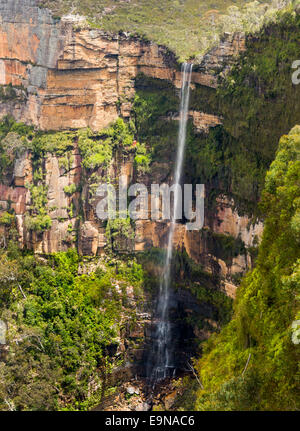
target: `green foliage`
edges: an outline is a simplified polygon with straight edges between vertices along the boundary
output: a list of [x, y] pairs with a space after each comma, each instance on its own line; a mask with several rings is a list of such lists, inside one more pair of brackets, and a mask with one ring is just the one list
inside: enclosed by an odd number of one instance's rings
[[111, 140], [114, 146], [121, 146], [125, 148], [125, 149], [131, 147], [133, 142], [134, 134], [134, 126], [131, 121], [127, 123], [122, 119], [118, 118], [108, 129], [103, 130], [103, 134], [105, 134], [109, 137], [111, 137]]
[[0, 215], [0, 225], [10, 226], [14, 223], [15, 217], [15, 215], [10, 213], [6, 211]]
[[253, 31], [260, 27], [263, 22], [273, 20], [278, 7], [277, 1], [267, 0], [263, 1], [237, 0], [211, 0], [207, 1], [191, 0], [167, 0], [163, 2], [156, 0], [133, 0], [129, 1], [117, 0], [40, 0], [38, 4], [51, 8], [57, 17], [72, 12], [87, 16], [91, 25], [116, 34], [120, 31], [124, 31], [139, 35], [144, 38], [167, 46], [175, 52], [181, 60], [202, 54], [218, 42], [219, 38], [225, 31], [230, 32], [245, 30]]
[[75, 183], [70, 184], [69, 186], [65, 186], [64, 188], [64, 192], [68, 195], [70, 196], [76, 192], [77, 188]]
[[[132, 122], [126, 123], [120, 118], [109, 127], [96, 133], [93, 132], [89, 129], [82, 129], [77, 131], [49, 132], [34, 131], [33, 128], [22, 123], [16, 123], [12, 117], [5, 117], [0, 124], [0, 138], [1, 142], [0, 151], [0, 157], [6, 162], [8, 156], [7, 152], [14, 150], [14, 154], [22, 148], [30, 150], [33, 155], [33, 161], [39, 163], [41, 158], [48, 153], [54, 154], [60, 158], [60, 165], [69, 170], [73, 160], [70, 152], [74, 147], [76, 141], [78, 141], [78, 147], [83, 160], [83, 166], [88, 169], [95, 169], [101, 166], [106, 168], [112, 157], [112, 150], [120, 146], [127, 148], [131, 148], [134, 138], [134, 130]], [[10, 140], [7, 139], [10, 135]]]
[[256, 204], [262, 192], [266, 172], [274, 158], [278, 140], [283, 134], [288, 132], [299, 119], [300, 111], [300, 86], [293, 85], [291, 78], [293, 61], [298, 57], [298, 42], [300, 35], [300, 15], [288, 12], [279, 15], [277, 23], [266, 27], [254, 36], [248, 36], [246, 43], [246, 50], [235, 66], [222, 82], [216, 93], [212, 90], [199, 86], [191, 93], [191, 109], [203, 111], [203, 105], [208, 113], [220, 115], [223, 119], [223, 125], [210, 130], [209, 136], [197, 136], [189, 139], [186, 158], [186, 182], [204, 182], [211, 202], [218, 193], [233, 197], [240, 214], [247, 213], [251, 215], [256, 212]]
[[74, 161], [74, 157], [71, 152], [72, 151], [67, 151], [63, 156], [59, 158], [59, 167], [62, 168], [62, 167], [64, 168], [66, 172], [71, 170]]
[[12, 117], [5, 118], [7, 119], [2, 120], [5, 124], [9, 124], [9, 131], [17, 133], [20, 137], [24, 137], [28, 139], [28, 140], [32, 139], [32, 138], [34, 134], [34, 127], [23, 123], [16, 123]]
[[294, 410], [299, 408], [299, 397], [297, 391], [299, 379], [297, 348], [292, 331], [299, 316], [300, 260], [300, 246], [299, 237], [294, 234], [294, 219], [299, 210], [300, 196], [300, 129], [298, 125], [280, 140], [276, 158], [267, 174], [261, 206], [266, 217], [265, 226], [255, 269], [244, 278], [238, 291], [233, 320], [219, 334], [212, 337], [206, 344], [203, 357], [196, 361], [196, 368], [205, 390], [199, 390], [195, 407], [201, 410]]
[[137, 168], [138, 173], [142, 173], [143, 174], [149, 172], [151, 160], [151, 156], [148, 151], [147, 153], [147, 148], [145, 144], [143, 144], [137, 143], [134, 161]]
[[22, 123], [15, 123], [14, 119], [9, 116], [5, 116], [0, 123], [0, 177], [2, 181], [4, 180], [6, 175], [12, 175], [13, 167], [15, 158], [19, 156], [23, 153], [26, 148], [28, 140], [31, 136], [33, 128]]
[[[49, 152], [59, 158], [59, 167], [63, 168], [66, 172], [70, 170], [74, 161], [73, 150], [77, 145], [82, 161], [82, 166], [88, 171], [87, 180], [89, 184], [89, 198], [92, 198], [99, 184], [98, 168], [107, 169], [115, 153], [122, 147], [124, 152], [136, 152], [136, 164], [139, 171], [145, 173], [148, 169], [151, 160], [144, 144], [133, 145], [135, 129], [131, 121], [127, 123], [120, 119], [107, 128], [96, 133], [87, 128], [75, 131], [55, 132], [43, 132], [34, 130], [33, 128], [22, 123], [17, 123], [10, 117], [5, 117], [0, 124], [0, 177], [7, 182], [11, 182], [15, 159], [26, 151], [30, 151], [33, 170], [33, 183], [29, 187], [31, 198], [31, 205], [26, 216], [26, 228], [38, 232], [43, 232], [49, 229], [52, 223], [48, 208], [45, 166], [44, 160]], [[72, 197], [78, 187], [74, 184], [65, 187], [63, 192]], [[72, 202], [67, 212], [71, 219], [74, 215], [74, 206]], [[103, 172], [100, 173], [103, 179]]]
[[11, 84], [7, 86], [1, 85], [0, 86], [0, 100], [3, 101], [14, 100], [18, 98], [17, 94], [15, 90], [12, 86]]
[[106, 232], [106, 237], [108, 242], [109, 248], [115, 251], [124, 251], [132, 249], [132, 244], [134, 237], [134, 232], [133, 228], [131, 224], [131, 220], [128, 216], [127, 218], [120, 218], [110, 219], [107, 221]]
[[213, 255], [225, 261], [229, 266], [232, 262], [233, 258], [246, 253], [245, 245], [244, 244], [240, 237], [236, 238], [229, 235], [220, 234], [205, 230], [203, 230], [202, 234], [205, 239], [208, 253]]
[[[184, 288], [190, 290], [200, 303], [205, 303], [212, 307], [213, 311], [213, 319], [220, 324], [223, 325], [229, 321], [232, 315], [232, 299], [227, 296], [224, 292], [220, 290], [220, 280], [214, 276], [205, 272], [202, 266], [196, 263], [184, 252], [180, 253], [176, 252], [172, 271], [175, 276], [175, 288]], [[195, 323], [200, 327], [203, 327], [203, 316], [194, 316]]]
[[[240, 214], [257, 215], [257, 203], [262, 191], [266, 172], [274, 157], [279, 137], [294, 125], [300, 114], [300, 86], [293, 86], [291, 78], [291, 64], [297, 56], [297, 45], [300, 34], [300, 15], [286, 13], [279, 17], [277, 24], [266, 27], [258, 34], [247, 38], [245, 53], [217, 90], [197, 85], [191, 92], [190, 110], [204, 111], [223, 118], [223, 124], [211, 129], [208, 135], [196, 134], [190, 121], [187, 132], [185, 183], [205, 183], [209, 209], [213, 208], [217, 195], [225, 195], [232, 197]], [[175, 152], [178, 127], [177, 121], [172, 120], [172, 114], [178, 112], [179, 103], [174, 87], [161, 80], [146, 77], [140, 74], [136, 80], [136, 95], [133, 107], [133, 115], [135, 119], [138, 141], [146, 142], [152, 153], [152, 163], [150, 174], [156, 175], [155, 162], [168, 164], [165, 177], [172, 168], [170, 160]]]
[[14, 258], [10, 251], [0, 253], [0, 318], [9, 323], [7, 337], [9, 349], [7, 354], [0, 364], [0, 409], [7, 410], [7, 401], [15, 410], [34, 410], [89, 409], [91, 404], [99, 402], [106, 389], [105, 385], [106, 375], [110, 373], [113, 366], [118, 364], [118, 360], [112, 353], [120, 342], [119, 334], [122, 323], [122, 316], [129, 321], [130, 310], [122, 307], [127, 304], [126, 286], [141, 287], [143, 280], [143, 272], [140, 265], [135, 262], [127, 263], [119, 261], [111, 262], [101, 261], [94, 273], [78, 275], [80, 259], [74, 249], [67, 252], [54, 254], [46, 260], [14, 250]]
[[81, 154], [83, 158], [82, 161], [83, 166], [88, 169], [95, 169], [101, 166], [107, 166], [111, 159], [112, 155], [111, 139], [109, 138], [104, 141], [96, 141], [92, 138], [93, 134], [90, 129], [89, 129], [79, 131], [78, 147]]
[[47, 194], [47, 189], [42, 182], [37, 185], [31, 184], [29, 187], [31, 198], [30, 215], [26, 215], [25, 221], [27, 229], [35, 231], [39, 233], [50, 229], [52, 222], [51, 218], [47, 212], [47, 201], [48, 203]]
[[44, 155], [48, 152], [60, 156], [64, 154], [64, 153], [73, 148], [73, 140], [75, 136], [75, 132], [59, 132], [55, 133], [51, 132], [43, 133], [37, 132], [35, 137], [32, 141], [31, 145], [29, 147], [33, 152], [36, 156], [40, 156]]
[[0, 85], [0, 103], [7, 103], [14, 102], [12, 103], [20, 102], [24, 102], [26, 99], [27, 92], [25, 88], [21, 85], [14, 85], [14, 86], [10, 83], [7, 85]]
[[40, 211], [42, 212], [33, 217], [31, 216], [27, 216], [25, 220], [27, 229], [40, 233], [46, 231], [50, 229], [52, 225], [52, 221], [51, 217], [47, 214], [44, 213], [44, 211]]
[[[160, 161], [170, 161], [170, 152], [174, 150], [177, 140], [178, 123], [166, 118], [170, 114], [178, 111], [179, 101], [174, 86], [167, 82], [157, 79], [150, 78], [140, 74], [136, 77], [136, 94], [133, 106], [133, 110], [132, 114], [135, 120], [136, 131], [138, 140], [143, 142], [147, 142], [147, 147], [151, 148], [151, 162]], [[136, 159], [146, 165], [148, 162], [141, 156]]]
[[[131, 123], [125, 123], [120, 117], [116, 122], [109, 127], [95, 134], [89, 129], [82, 130], [78, 131], [78, 147], [82, 157], [82, 163], [85, 168], [90, 169], [95, 169], [101, 167], [99, 166], [107, 167], [112, 158], [113, 150], [121, 146], [125, 148], [125, 149], [131, 147], [133, 142], [133, 132]], [[101, 139], [97, 139], [97, 135]]]

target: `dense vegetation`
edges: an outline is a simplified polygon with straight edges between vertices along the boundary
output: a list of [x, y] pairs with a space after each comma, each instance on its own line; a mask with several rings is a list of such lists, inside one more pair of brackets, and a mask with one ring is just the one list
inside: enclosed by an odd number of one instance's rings
[[[206, 305], [212, 310], [211, 317], [214, 322], [219, 327], [229, 322], [232, 315], [232, 299], [226, 295], [224, 291], [220, 289], [220, 279], [218, 275], [205, 272], [202, 266], [196, 263], [189, 257], [185, 251], [181, 252], [178, 251], [175, 253], [172, 271], [175, 289], [188, 289], [195, 297], [201, 305]], [[215, 332], [215, 328], [208, 323], [205, 315], [196, 313], [192, 316], [189, 316], [189, 322], [195, 324], [199, 330], [204, 328], [211, 332]]]
[[[207, 306], [210, 310], [212, 319], [219, 325], [223, 325], [229, 322], [232, 315], [232, 299], [228, 297], [224, 291], [220, 290], [220, 279], [218, 275], [206, 272], [202, 265], [195, 262], [190, 258], [185, 250], [175, 250], [172, 265], [172, 288], [175, 292], [181, 289], [189, 291], [195, 297], [195, 304]], [[137, 259], [149, 276], [147, 280], [147, 289], [156, 296], [159, 286], [159, 278], [165, 251], [161, 249], [152, 248], [137, 255]], [[206, 316], [199, 314], [189, 318], [189, 323], [199, 328], [208, 327]], [[216, 328], [209, 327], [210, 332]]]
[[264, 231], [255, 269], [244, 278], [238, 290], [233, 320], [217, 335], [212, 336], [206, 344], [204, 356], [194, 362], [203, 390], [195, 382], [194, 387], [198, 386], [198, 391], [186, 393], [183, 401], [188, 409], [194, 407], [199, 410], [293, 410], [299, 408], [299, 370], [298, 365], [300, 340], [299, 336], [300, 316], [299, 304], [300, 268], [300, 221], [300, 127], [296, 126], [289, 134], [282, 137], [275, 159], [267, 173], [261, 208], [266, 217]]
[[[298, 43], [300, 36], [300, 13], [296, 14], [288, 10], [279, 14], [277, 23], [264, 28], [254, 36], [248, 36], [246, 43], [246, 50], [229, 74], [220, 83], [220, 87], [216, 90], [197, 85], [191, 93], [190, 109], [220, 116], [223, 120], [223, 124], [210, 130], [208, 135], [195, 132], [192, 122], [188, 125], [185, 183], [205, 183], [208, 198], [207, 213], [213, 209], [216, 196], [224, 194], [233, 198], [239, 213], [257, 214], [257, 203], [262, 191], [266, 172], [274, 158], [279, 138], [290, 130], [300, 117], [300, 86], [294, 85], [291, 78], [293, 71], [292, 64], [298, 57]], [[170, 84], [140, 75], [136, 79], [136, 97], [133, 111], [135, 118], [138, 139], [149, 143], [152, 150], [152, 160], [157, 163], [168, 162], [164, 170], [166, 177], [173, 169], [169, 161], [177, 140], [177, 124], [172, 115], [177, 112], [179, 103], [176, 89]], [[153, 164], [153, 173], [156, 174], [156, 164]]]
[[[178, 123], [170, 118], [168, 120], [168, 115], [178, 111], [179, 99], [174, 87], [171, 83], [157, 79], [150, 78], [140, 74], [136, 77], [136, 94], [133, 105], [133, 117], [135, 122], [137, 138], [141, 141], [145, 141], [151, 149], [152, 155], [152, 162], [168, 162], [167, 170], [165, 173], [166, 177], [172, 170], [172, 155], [175, 155], [177, 142]], [[150, 174], [155, 174], [155, 165], [151, 167]]]
[[[225, 31], [230, 32], [242, 30], [255, 31], [265, 22], [270, 22], [276, 14], [279, 2], [271, 0], [250, 1], [246, 0], [211, 0], [207, 1], [189, 0], [167, 0], [163, 2], [156, 0], [131, 0], [127, 1], [115, 0], [39, 0], [41, 6], [48, 7], [58, 16], [70, 13], [78, 13], [87, 17], [90, 24], [112, 32], [126, 31], [132, 34], [138, 34], [158, 43], [167, 46], [177, 54], [181, 60], [191, 57], [198, 57], [199, 61], [202, 54], [218, 42], [219, 38]], [[281, 7], [291, 2], [287, 0], [281, 2]]]
[[266, 27], [258, 35], [248, 37], [245, 52], [215, 94], [214, 90], [199, 87], [191, 94], [191, 108], [201, 110], [205, 107], [205, 111], [223, 117], [223, 125], [212, 129], [207, 137], [201, 136], [191, 139], [187, 149], [187, 178], [200, 180], [212, 189], [212, 201], [218, 193], [225, 193], [233, 198], [240, 212], [252, 213], [256, 211], [257, 203], [263, 187], [266, 172], [274, 158], [279, 138], [290, 130], [300, 117], [300, 86], [293, 85], [291, 77], [293, 71], [291, 65], [299, 55], [298, 43], [300, 35], [300, 15], [287, 12], [280, 15], [276, 24]]
[[[57, 156], [62, 175], [67, 175], [72, 168], [74, 160], [73, 152], [76, 147], [81, 156], [83, 171], [82, 181], [88, 184], [88, 196], [82, 196], [82, 200], [87, 199], [92, 200], [99, 185], [100, 175], [108, 180], [108, 168], [116, 152], [122, 150], [124, 156], [131, 154], [134, 159], [137, 172], [144, 173], [148, 170], [151, 158], [150, 154], [145, 145], [134, 141], [135, 129], [133, 122], [126, 123], [120, 118], [108, 128], [93, 133], [90, 129], [83, 129], [75, 131], [53, 132], [43, 132], [36, 130], [32, 127], [21, 123], [16, 123], [12, 117], [7, 116], [0, 123], [0, 178], [3, 183], [11, 184], [15, 160], [21, 158], [29, 150], [32, 163], [32, 183], [24, 185], [30, 190], [31, 203], [27, 210], [25, 223], [28, 230], [39, 233], [46, 231], [52, 226], [51, 213], [55, 208], [48, 206], [45, 159], [51, 154]], [[69, 197], [70, 205], [67, 209], [69, 219], [76, 217], [80, 220], [84, 217], [83, 210], [75, 215], [73, 199], [75, 192], [80, 191], [83, 184], [76, 185], [73, 183], [64, 187], [65, 194]], [[13, 213], [12, 208], [8, 208], [8, 215]]]
[[[52, 255], [46, 259], [34, 256], [30, 253], [22, 253], [14, 243], [10, 242], [6, 250], [0, 251], [0, 317], [7, 325], [7, 342], [10, 349], [0, 351], [0, 410], [27, 410], [86, 409], [98, 402], [108, 391], [107, 378], [113, 367], [122, 363], [124, 355], [115, 355], [119, 346], [123, 341], [120, 337], [120, 330], [136, 320], [136, 303], [143, 299], [141, 288], [144, 278], [142, 267], [133, 260], [127, 263], [114, 259], [103, 259], [92, 265], [93, 269], [86, 273], [81, 269], [90, 267], [88, 261], [83, 261], [74, 250]], [[135, 306], [130, 305], [127, 290], [130, 285], [134, 290]]]
[[[71, 248], [65, 253], [58, 253], [42, 257], [18, 249], [15, 213], [10, 202], [0, 217], [1, 238], [0, 263], [0, 319], [7, 324], [7, 347], [0, 350], [0, 410], [28, 410], [87, 409], [96, 404], [111, 390], [108, 381], [109, 373], [125, 360], [124, 350], [118, 350], [124, 341], [130, 346], [126, 330], [136, 320], [137, 304], [140, 310], [145, 289], [155, 295], [159, 286], [157, 275], [148, 275], [147, 265], [153, 265], [153, 260], [158, 259], [157, 269], [162, 260], [162, 250], [142, 254], [138, 257], [139, 263], [130, 255], [123, 261], [113, 253], [117, 250], [128, 250], [128, 241], [133, 240], [133, 230], [129, 219], [115, 219], [108, 222], [106, 228], [106, 237], [108, 241], [105, 258], [88, 260], [81, 257]], [[121, 150], [123, 155], [130, 154], [135, 164], [137, 175], [143, 175], [148, 171], [155, 145], [150, 153], [147, 145], [133, 141], [137, 133], [134, 124], [119, 119], [110, 127], [97, 133], [88, 129], [62, 132], [42, 132], [6, 117], [0, 124], [1, 139], [0, 150], [1, 182], [11, 185], [15, 160], [29, 152], [33, 168], [33, 181], [27, 185], [32, 200], [25, 216], [26, 228], [37, 233], [42, 233], [51, 227], [52, 221], [45, 180], [45, 161], [50, 154], [57, 156], [62, 176], [72, 168], [74, 147], [79, 149], [85, 174], [83, 180], [91, 187], [100, 180], [94, 175], [100, 168], [102, 177], [108, 179], [107, 169], [116, 151]], [[214, 280], [184, 254], [178, 253], [174, 265], [176, 276], [175, 288], [189, 289], [199, 303], [211, 310], [213, 319], [221, 323], [227, 322], [231, 312], [231, 300], [214, 285]], [[181, 323], [212, 331], [216, 330], [206, 322], [205, 315]], [[136, 124], [142, 126], [137, 118], [153, 114], [144, 110], [137, 96], [135, 103]], [[72, 197], [82, 185], [71, 184], [64, 187], [64, 193], [70, 198], [72, 207]], [[184, 282], [181, 275], [182, 271], [190, 275], [190, 284]], [[128, 287], [134, 291], [134, 307], [128, 293]], [[174, 108], [178, 100], [174, 95]], [[165, 105], [156, 115], [161, 115]], [[69, 212], [69, 218], [75, 216]]]
[[[257, 214], [257, 202], [262, 194], [259, 213], [266, 221], [255, 269], [246, 276], [239, 287], [232, 320], [232, 300], [219, 290], [220, 280], [217, 274], [208, 274], [183, 252], [175, 252], [173, 289], [187, 289], [202, 305], [211, 307], [214, 327], [210, 327], [203, 315], [184, 316], [188, 325], [212, 332], [222, 324], [228, 325], [206, 343], [203, 358], [193, 361], [198, 380], [188, 381], [189, 388], [179, 402], [178, 408], [205, 410], [285, 410], [299, 408], [297, 354], [300, 330], [299, 298], [300, 270], [299, 254], [300, 248], [300, 127], [296, 127], [281, 140], [276, 154], [278, 136], [287, 132], [300, 116], [300, 87], [293, 86], [291, 79], [291, 64], [299, 56], [300, 16], [289, 11], [278, 15], [278, 20], [247, 39], [245, 54], [222, 82], [217, 91], [196, 85], [191, 94], [191, 109], [223, 116], [223, 123], [206, 134], [196, 133], [190, 120], [188, 127], [185, 182], [207, 184], [208, 210], [212, 212], [216, 196], [223, 194], [233, 198], [240, 213]], [[14, 212], [8, 201], [8, 209], [1, 211], [0, 290], [0, 317], [8, 326], [7, 338], [9, 347], [0, 349], [0, 410], [22, 410], [87, 409], [94, 405], [110, 390], [106, 380], [111, 371], [124, 360], [124, 355], [118, 355], [124, 327], [136, 319], [136, 303], [142, 301], [145, 285], [155, 295], [158, 286], [157, 277], [162, 260], [162, 250], [152, 250], [140, 254], [137, 260], [130, 255], [123, 261], [112, 252], [126, 249], [135, 236], [130, 218], [110, 220], [106, 226], [107, 256], [89, 263], [70, 248], [68, 252], [39, 257], [17, 248]], [[136, 78], [136, 95], [133, 102], [132, 121], [126, 123], [120, 118], [107, 129], [95, 132], [89, 129], [61, 132], [42, 132], [6, 117], [0, 124], [0, 181], [11, 185], [15, 159], [30, 151], [33, 167], [33, 182], [27, 185], [31, 198], [25, 217], [25, 228], [38, 234], [48, 230], [52, 223], [45, 181], [45, 159], [49, 153], [57, 156], [62, 175], [72, 170], [73, 150], [77, 148], [82, 158], [83, 180], [88, 186], [88, 193], [80, 198], [92, 201], [100, 177], [109, 181], [108, 166], [121, 148], [122, 155], [132, 155], [137, 176], [147, 175], [147, 180], [166, 181], [172, 170], [171, 154], [175, 153], [178, 125], [173, 116], [178, 110], [178, 93], [170, 83], [140, 75]], [[200, 54], [212, 44], [230, 17], [231, 29], [239, 29], [243, 18], [235, 7], [226, 9], [230, 2], [223, 2], [219, 10], [210, 10], [214, 5], [190, 1], [151, 2], [151, 24], [149, 2], [120, 2], [102, 1], [85, 0], [73, 3], [72, 12], [86, 13], [95, 25], [110, 30], [127, 30], [140, 33], [156, 41], [168, 44], [180, 57]], [[236, 256], [246, 253], [242, 239], [213, 233], [209, 228], [201, 232], [207, 252], [229, 265]], [[69, 199], [68, 218], [84, 219], [83, 202], [77, 213], [73, 213], [73, 197], [85, 184], [64, 186], [64, 192]], [[246, 4], [248, 20], [246, 28], [261, 26], [264, 7], [256, 3]], [[41, 2], [54, 8], [57, 14], [70, 12], [70, 2], [45, 0]], [[0, 88], [0, 97], [5, 101], [22, 97], [8, 86]], [[134, 305], [128, 298], [127, 287], [134, 291]], [[144, 269], [151, 266], [155, 275], [148, 277]], [[186, 16], [189, 12], [193, 15], [187, 30]]]

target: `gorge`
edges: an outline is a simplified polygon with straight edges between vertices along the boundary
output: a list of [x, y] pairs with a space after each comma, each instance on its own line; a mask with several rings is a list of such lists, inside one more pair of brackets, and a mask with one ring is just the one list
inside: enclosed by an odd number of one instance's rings
[[[240, 16], [236, 9], [204, 11], [201, 20], [208, 39], [190, 39], [200, 50], [181, 61], [188, 44], [177, 45], [170, 35], [170, 47], [158, 44], [160, 32], [150, 36], [125, 29], [109, 31], [105, 20], [117, 22], [117, 10], [131, 4], [100, 4], [113, 10], [102, 12], [102, 25], [74, 11], [61, 12], [68, 4], [34, 0], [0, 0], [0, 318], [8, 328], [6, 344], [0, 345], [0, 410], [23, 410], [179, 410], [289, 409], [296, 406], [296, 344], [291, 341], [292, 324], [298, 321], [297, 289], [299, 285], [298, 152], [300, 113], [300, 86], [293, 85], [291, 64], [299, 57], [300, 18], [298, 2], [282, 2], [271, 12], [265, 3], [248, 2]], [[185, 221], [150, 220], [149, 214], [133, 222], [129, 217], [103, 221], [96, 216], [98, 184], [107, 182], [118, 189], [121, 176], [130, 184], [137, 182], [147, 185], [166, 183], [205, 184], [205, 218], [202, 230], [187, 231]], [[222, 13], [234, 21], [233, 31], [213, 35], [204, 25], [223, 29]], [[245, 32], [239, 27], [245, 16], [256, 22]], [[194, 7], [188, 2], [175, 2], [175, 9]], [[133, 12], [132, 27], [142, 26]], [[173, 213], [179, 203], [175, 193]], [[243, 373], [250, 354], [251, 360]]]

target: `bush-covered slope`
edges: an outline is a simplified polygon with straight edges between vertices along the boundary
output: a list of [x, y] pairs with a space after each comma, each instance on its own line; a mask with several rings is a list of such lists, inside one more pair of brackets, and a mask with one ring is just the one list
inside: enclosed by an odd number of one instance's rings
[[[218, 90], [198, 85], [191, 92], [190, 109], [220, 116], [223, 124], [210, 129], [209, 133], [196, 133], [191, 120], [188, 126], [185, 168], [185, 183], [205, 183], [208, 199], [208, 211], [212, 210], [216, 196], [225, 194], [233, 199], [240, 214], [246, 213], [250, 215], [257, 213], [257, 204], [263, 188], [266, 171], [274, 159], [278, 141], [283, 134], [287, 133], [300, 119], [300, 85], [294, 85], [292, 81], [292, 63], [299, 57], [300, 15], [289, 11], [279, 13], [277, 23], [264, 27], [258, 34], [247, 36], [245, 52], [220, 84]], [[136, 80], [136, 96], [133, 108], [133, 115], [136, 125], [137, 139], [148, 144], [151, 149], [153, 162], [168, 162], [166, 175], [172, 171], [170, 160], [175, 153], [178, 123], [172, 115], [178, 111], [179, 100], [174, 86], [161, 80], [149, 78], [140, 74]]]
[[300, 127], [296, 126], [289, 134], [281, 138], [276, 157], [267, 174], [261, 206], [266, 218], [263, 236], [259, 251], [256, 268], [246, 276], [238, 290], [233, 319], [220, 333], [212, 337], [206, 344], [203, 357], [194, 363], [204, 389], [199, 389], [195, 399], [185, 396], [185, 403], [189, 399], [198, 410], [289, 410], [299, 409], [299, 394], [297, 390], [299, 383], [299, 371], [298, 367], [300, 336], [300, 312], [299, 305], [300, 281]]
[[245, 52], [221, 84], [217, 91], [198, 86], [191, 94], [191, 108], [223, 117], [223, 124], [211, 130], [208, 136], [199, 136], [191, 139], [187, 147], [186, 176], [192, 180], [205, 183], [207, 189], [211, 188], [213, 194], [225, 193], [233, 198], [240, 212], [255, 213], [258, 201], [263, 188], [266, 171], [274, 159], [278, 141], [283, 134], [287, 133], [300, 119], [300, 85], [294, 85], [292, 81], [292, 63], [299, 57], [300, 15], [289, 11], [279, 14], [277, 23], [267, 26], [254, 36], [247, 36]]
[[[162, 2], [158, 0], [58, 0], [38, 0], [41, 6], [48, 7], [58, 16], [70, 13], [78, 13], [87, 17], [90, 23], [107, 31], [117, 32], [121, 30], [145, 36], [150, 40], [169, 47], [182, 59], [204, 53], [207, 49], [216, 44], [221, 34], [239, 30], [255, 31], [266, 21], [273, 19], [278, 7], [278, 2], [271, 0], [250, 1], [246, 0], [211, 0], [207, 1], [191, 0], [166, 0]], [[291, 2], [287, 0], [279, 2], [281, 7]]]
[[[141, 286], [145, 276], [142, 268], [133, 259], [130, 263], [109, 259], [103, 260], [88, 274], [79, 274], [88, 263], [83, 261], [73, 249], [63, 253], [54, 254], [45, 258], [39, 258], [29, 253], [22, 253], [12, 241], [6, 250], [0, 250], [0, 317], [7, 325], [7, 349], [0, 349], [0, 410], [85, 410], [98, 403], [107, 390], [107, 377], [115, 366], [121, 364], [124, 359], [123, 354], [116, 355], [119, 346], [122, 342], [120, 331], [126, 332], [124, 328], [136, 321], [137, 304], [143, 297]], [[129, 301], [127, 287], [134, 291], [134, 306]]]

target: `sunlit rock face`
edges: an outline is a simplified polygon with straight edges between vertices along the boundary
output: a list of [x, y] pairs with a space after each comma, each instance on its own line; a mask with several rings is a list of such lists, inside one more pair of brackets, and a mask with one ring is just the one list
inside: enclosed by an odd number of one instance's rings
[[[135, 89], [135, 79], [140, 72], [150, 77], [171, 81], [178, 90], [181, 84], [181, 71], [174, 54], [164, 47], [125, 34], [115, 35], [105, 33], [101, 30], [88, 28], [84, 17], [68, 16], [57, 21], [47, 9], [37, 8], [35, 0], [0, 0], [0, 85], [13, 87], [14, 96], [0, 101], [0, 117], [11, 113], [16, 120], [31, 124], [43, 130], [61, 130], [88, 127], [98, 130], [108, 125], [120, 116], [130, 118]], [[28, 151], [15, 160], [12, 176], [0, 185], [0, 203], [2, 212], [10, 205], [15, 210], [20, 244], [33, 249], [36, 253], [48, 253], [75, 247], [84, 255], [99, 255], [104, 253], [107, 242], [104, 224], [97, 219], [94, 206], [88, 202], [88, 186], [85, 182], [79, 152], [74, 148], [72, 154], [72, 164], [67, 171], [62, 169], [56, 156], [48, 153], [43, 161], [46, 174], [45, 181], [52, 225], [48, 231], [41, 233], [30, 232], [26, 229], [25, 214], [31, 203], [30, 193], [26, 185], [31, 183], [33, 174], [31, 156]], [[217, 269], [222, 276], [230, 279], [232, 274], [245, 271], [250, 265], [249, 256], [238, 256], [229, 264], [207, 252], [206, 241], [199, 232], [186, 231], [185, 226], [178, 223], [174, 238], [174, 247], [185, 250], [195, 261], [203, 264], [206, 270], [213, 272]], [[241, 33], [226, 35], [218, 46], [204, 56], [201, 64], [193, 67], [192, 86], [199, 85], [217, 88], [217, 72], [226, 71], [236, 56], [245, 49], [245, 38]], [[247, 228], [249, 220], [239, 216], [231, 210], [232, 206], [219, 202], [217, 219], [205, 221], [215, 231], [237, 237], [241, 235], [246, 246], [252, 246], [254, 236], [262, 231], [260, 226]], [[168, 223], [143, 220], [135, 224], [135, 238], [129, 247], [137, 252], [150, 248], [166, 246]], [[196, 133], [205, 133], [212, 127], [221, 124], [222, 118], [206, 113], [203, 106], [203, 112], [190, 111], [189, 115], [193, 121]], [[135, 178], [133, 158], [115, 157], [111, 164], [111, 174], [115, 179], [120, 175], [126, 175], [129, 183]], [[72, 184], [82, 185], [81, 191], [77, 191], [71, 198], [63, 191]], [[163, 165], [151, 177], [151, 181], [161, 182], [160, 174], [164, 171]], [[72, 202], [74, 214], [67, 213]], [[79, 220], [79, 211], [83, 212], [83, 218]], [[99, 171], [100, 180], [103, 172]], [[150, 178], [142, 179], [150, 182]]]
[[[179, 89], [181, 76], [175, 56], [164, 47], [125, 34], [111, 35], [97, 29], [90, 29], [81, 17], [64, 17], [59, 21], [54, 19], [48, 10], [37, 8], [35, 0], [0, 0], [0, 84], [17, 86], [19, 92], [17, 100], [0, 104], [0, 116], [11, 112], [17, 120], [28, 122], [46, 130], [77, 128], [89, 126], [95, 130], [105, 127], [120, 115], [126, 118], [130, 116], [131, 104], [134, 94], [134, 80], [139, 72], [155, 78], [171, 80]], [[216, 88], [217, 80], [214, 71], [228, 66], [233, 57], [244, 49], [245, 41], [243, 35], [226, 36], [219, 47], [205, 56], [201, 64], [194, 69], [192, 82]], [[205, 129], [212, 119], [204, 118], [203, 126]], [[197, 126], [201, 128], [199, 116], [195, 115]]]
[[[104, 254], [107, 243], [105, 223], [98, 219], [95, 211], [97, 202], [88, 200], [90, 186], [84, 170], [81, 164], [81, 156], [75, 147], [71, 155], [71, 164], [67, 170], [60, 165], [59, 157], [48, 153], [43, 160], [45, 168], [45, 186], [47, 190], [47, 202], [48, 213], [52, 221], [52, 226], [47, 231], [39, 233], [28, 230], [26, 226], [26, 216], [32, 203], [28, 184], [32, 183], [33, 169], [31, 156], [28, 151], [15, 160], [11, 175], [6, 178], [0, 185], [0, 198], [1, 212], [7, 210], [9, 206], [15, 211], [20, 245], [32, 249], [37, 253], [49, 253], [66, 250], [70, 247], [76, 247], [81, 254], [93, 256]], [[175, 230], [173, 242], [176, 249], [181, 251], [185, 250], [194, 261], [202, 265], [206, 271], [222, 276], [226, 282], [226, 290], [233, 297], [235, 289], [231, 282], [232, 276], [245, 272], [251, 267], [251, 259], [249, 253], [243, 253], [234, 257], [228, 261], [219, 255], [215, 255], [209, 244], [208, 239], [202, 231], [189, 231], [184, 224], [178, 223]], [[241, 216], [233, 209], [234, 203], [223, 197], [218, 200], [216, 212], [212, 217], [208, 212], [205, 219], [205, 228], [210, 229], [217, 234], [228, 235], [234, 238], [239, 238], [244, 244], [246, 249], [253, 246], [262, 235], [262, 223], [252, 225], [248, 216]], [[133, 241], [124, 243], [121, 252], [129, 247], [129, 251], [142, 252], [154, 247], [159, 248], [166, 248], [168, 239], [169, 223], [165, 221], [152, 221], [149, 207], [149, 220], [137, 220], [135, 224], [134, 237]], [[115, 154], [108, 169], [112, 181], [117, 182], [120, 176], [126, 176], [128, 185], [137, 179], [132, 155]], [[68, 196], [64, 190], [72, 185], [76, 186], [76, 191], [72, 196]], [[100, 168], [98, 172], [99, 181], [106, 182], [106, 173]], [[158, 183], [160, 178], [152, 173], [151, 180]]]

